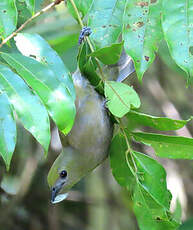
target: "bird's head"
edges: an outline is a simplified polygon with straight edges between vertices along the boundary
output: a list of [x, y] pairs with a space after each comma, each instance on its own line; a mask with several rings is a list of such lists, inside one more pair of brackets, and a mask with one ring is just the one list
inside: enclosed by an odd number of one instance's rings
[[76, 151], [76, 150], [71, 147], [65, 147], [53, 164], [48, 174], [48, 183], [51, 189], [51, 202], [53, 203], [57, 203], [63, 200], [67, 197], [67, 193], [72, 187], [75, 184], [83, 177], [92, 169], [92, 162], [89, 166], [89, 158], [82, 157], [82, 155]]

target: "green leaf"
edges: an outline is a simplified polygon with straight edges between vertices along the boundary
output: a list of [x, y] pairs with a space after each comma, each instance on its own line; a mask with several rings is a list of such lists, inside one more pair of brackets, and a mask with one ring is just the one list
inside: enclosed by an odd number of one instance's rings
[[61, 81], [70, 93], [75, 101], [75, 91], [72, 79], [70, 74], [60, 57], [58, 55], [49, 45], [41, 36], [37, 34], [20, 33], [15, 37], [16, 45], [17, 47], [22, 54], [26, 56], [35, 58], [35, 59], [51, 69], [55, 74], [59, 81]]
[[193, 218], [190, 218], [188, 219], [184, 222], [183, 223], [180, 227], [179, 230], [192, 230], [193, 222]]
[[102, 82], [99, 75], [98, 75], [97, 71], [97, 67], [96, 62], [94, 58], [89, 56], [90, 52], [90, 49], [87, 43], [85, 43], [80, 47], [79, 51], [77, 59], [78, 59], [78, 66], [81, 72], [89, 81], [94, 87], [96, 90], [102, 94], [104, 93], [104, 90]]
[[20, 27], [24, 22], [25, 24], [25, 21], [31, 17], [31, 14], [28, 8], [27, 9], [27, 5], [25, 1], [23, 0], [24, 1], [18, 0], [16, 0], [16, 6], [18, 13], [17, 27]]
[[169, 52], [169, 50], [167, 44], [165, 40], [162, 40], [160, 43], [158, 52], [159, 56], [166, 66], [173, 71], [174, 71], [179, 74], [184, 76], [185, 77], [187, 76], [185, 72], [178, 66], [172, 58]]
[[186, 73], [189, 81], [193, 76], [193, 44], [192, 40], [193, 36], [193, 26], [192, 28], [193, 15], [192, 11], [193, 1], [191, 0], [180, 1], [176, 1], [172, 3], [171, 1], [163, 0], [162, 9], [163, 13], [162, 20], [162, 26], [164, 33], [165, 40], [166, 40], [172, 57], [178, 66], [182, 68]]
[[154, 128], [158, 130], [165, 131], [173, 130], [177, 130], [185, 126], [191, 119], [185, 120], [178, 120], [172, 119], [165, 117], [157, 117], [133, 111], [130, 111], [127, 115], [128, 120], [128, 124], [131, 123], [133, 124], [134, 123], [138, 125], [148, 126]]
[[134, 151], [133, 150], [133, 154], [135, 162], [137, 168], [138, 180], [139, 183], [148, 194], [160, 205], [169, 211], [170, 205], [171, 195], [169, 191], [167, 190], [166, 177], [166, 173], [164, 169], [161, 164], [160, 164], [155, 160], [141, 153]]
[[121, 52], [122, 52], [123, 42], [122, 43], [114, 44], [113, 44], [110, 46], [103, 48], [100, 49], [96, 51], [91, 53], [90, 56], [98, 58], [100, 61], [107, 65], [109, 65], [117, 63], [120, 58]]
[[46, 110], [38, 96], [34, 94], [26, 84], [18, 75], [14, 73], [8, 68], [0, 64], [0, 89], [6, 92], [8, 96], [10, 102], [13, 106], [16, 112], [18, 117], [21, 121], [24, 126], [36, 139], [43, 147], [46, 153], [47, 153], [50, 141], [50, 133], [49, 118]]
[[[83, 18], [88, 12], [90, 8], [93, 1], [94, 0], [73, 0], [79, 12], [80, 14], [81, 12], [81, 18]], [[67, 5], [70, 12], [73, 16], [76, 20], [77, 19], [77, 15], [70, 1], [67, 1]]]
[[134, 212], [137, 218], [138, 223], [140, 228], [140, 230], [151, 230], [149, 229], [156, 230], [174, 230], [178, 229], [179, 225], [176, 221], [171, 218], [170, 213], [168, 213], [166, 209], [162, 207], [157, 203], [155, 201], [147, 192], [142, 186], [138, 185], [137, 185], [135, 189], [134, 195], [133, 197], [134, 207]]
[[0, 154], [5, 162], [7, 170], [9, 170], [10, 164], [15, 147], [16, 141], [16, 123], [14, 119], [13, 112], [10, 103], [6, 94], [0, 92]]
[[30, 11], [33, 16], [35, 9], [35, 0], [25, 0], [25, 1], [27, 5], [27, 7]]
[[42, 64], [31, 58], [18, 54], [12, 54], [2, 53], [1, 55], [22, 77], [35, 91], [40, 97], [48, 110], [50, 115], [60, 130], [66, 135], [71, 129], [74, 121], [75, 115], [75, 106], [74, 101], [71, 95], [64, 85], [64, 84], [59, 81], [52, 70], [50, 68], [46, 67]]
[[120, 118], [130, 111], [131, 106], [133, 106], [135, 108], [139, 108], [140, 106], [140, 100], [138, 95], [135, 90], [131, 87], [123, 83], [112, 81], [106, 81], [105, 84], [105, 95], [108, 101], [107, 102], [108, 109], [109, 109], [112, 114]]
[[[62, 55], [63, 54], [70, 49], [75, 48], [77, 49], [77, 43], [79, 35], [77, 32], [76, 33], [68, 34], [61, 35], [59, 34], [60, 35], [55, 37], [57, 38], [53, 38], [49, 40], [49, 43], [54, 49], [57, 53]], [[65, 63], [66, 65], [66, 61], [65, 59]]]
[[113, 139], [111, 143], [110, 150], [110, 162], [113, 176], [114, 176], [116, 180], [121, 186], [125, 187], [130, 188], [134, 181], [134, 177], [127, 165], [126, 156], [127, 147], [125, 139], [121, 134], [117, 134]]
[[173, 214], [173, 218], [177, 221], [180, 222], [182, 217], [182, 209], [179, 199], [177, 199], [176, 202], [176, 206]]
[[170, 136], [157, 134], [138, 132], [133, 132], [132, 134], [136, 141], [138, 141], [142, 142], [146, 144], [150, 144], [154, 149], [156, 153], [157, 156], [162, 157], [176, 159], [193, 159], [193, 139], [191, 138], [182, 137], [176, 136]]
[[[122, 43], [120, 44], [119, 37], [122, 31], [122, 20], [125, 3], [126, 0], [108, 0], [102, 1], [104, 0], [97, 0], [99, 1], [94, 1], [89, 12], [88, 17], [88, 26], [91, 27], [92, 31], [90, 38], [95, 48], [95, 54], [99, 56], [101, 61], [104, 63], [113, 64], [117, 62], [119, 58], [120, 54], [117, 56], [118, 51], [121, 51], [120, 46]], [[112, 53], [112, 49], [116, 51], [116, 54]], [[118, 42], [119, 44], [114, 44]], [[104, 56], [103, 58], [102, 53]]]
[[[164, 228], [168, 230], [174, 230], [180, 225], [171, 218], [169, 211], [171, 196], [167, 189], [166, 182], [166, 174], [164, 168], [158, 163], [153, 159], [141, 153], [135, 152], [132, 151], [133, 161], [128, 148], [124, 136], [118, 133], [113, 139], [111, 144], [110, 151], [110, 160], [111, 164], [112, 172], [115, 178], [120, 185], [127, 188], [129, 191], [133, 190], [133, 204], [135, 213], [141, 230], [163, 230]], [[133, 159], [135, 163], [135, 167], [134, 168]]]
[[11, 34], [16, 28], [17, 22], [17, 11], [15, 3], [15, 0], [1, 0], [0, 3], [0, 37], [2, 36], [4, 38]]
[[137, 0], [128, 0], [125, 7], [124, 16], [123, 39], [125, 43], [124, 47], [127, 54], [131, 56], [134, 62], [135, 67], [138, 78], [142, 80], [143, 75], [155, 58], [155, 53], [158, 48], [158, 44], [162, 38], [161, 21], [160, 15], [161, 11], [161, 0], [152, 1], [150, 0], [145, 1]]

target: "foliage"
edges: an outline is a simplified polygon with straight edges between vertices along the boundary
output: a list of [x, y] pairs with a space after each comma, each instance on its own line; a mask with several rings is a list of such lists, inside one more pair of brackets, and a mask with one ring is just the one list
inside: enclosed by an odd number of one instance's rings
[[[192, 41], [192, 35], [193, 1], [139, 0], [105, 0], [89, 1], [67, 0], [67, 6], [72, 15], [82, 27], [83, 23], [91, 28], [92, 33], [79, 48], [78, 61], [78, 66], [96, 89], [106, 97], [108, 110], [113, 114], [119, 128], [111, 143], [110, 152], [110, 157], [112, 172], [118, 183], [132, 194], [133, 208], [141, 230], [160, 230], [164, 229], [173, 230], [177, 229], [180, 223], [170, 211], [171, 195], [166, 186], [166, 174], [164, 169], [158, 162], [147, 156], [132, 149], [131, 144], [133, 140], [150, 145], [154, 148], [156, 155], [160, 157], [177, 159], [193, 159], [193, 139], [189, 138], [142, 132], [136, 132], [130, 129], [129, 123], [134, 123], [138, 127], [149, 127], [162, 131], [178, 130], [187, 124], [188, 120], [176, 120], [168, 118], [152, 116], [136, 111], [140, 106], [140, 99], [133, 87], [123, 83], [105, 80], [103, 73], [105, 66], [115, 64], [119, 59], [123, 48], [133, 60], [138, 78], [141, 81], [145, 72], [153, 62], [161, 40], [165, 40], [168, 46], [169, 51], [174, 61], [187, 74], [188, 84], [193, 80]], [[48, 114], [63, 133], [68, 134], [72, 128], [76, 113], [75, 106], [75, 92], [69, 69], [51, 46], [39, 34], [18, 33], [14, 40], [10, 41], [0, 49], [1, 62], [0, 69], [0, 152], [8, 170], [16, 143], [16, 122], [18, 118], [24, 126], [44, 148], [45, 153], [47, 153], [50, 141], [50, 126]], [[19, 0], [1, 0], [0, 7], [0, 37], [2, 41], [16, 30], [16, 27], [35, 14], [39, 1], [31, 0], [23, 1], [26, 13], [21, 15]], [[59, 51], [63, 41], [73, 46], [74, 35], [65, 34], [57, 44]], [[124, 115], [127, 120], [127, 126], [124, 125], [121, 119]]]

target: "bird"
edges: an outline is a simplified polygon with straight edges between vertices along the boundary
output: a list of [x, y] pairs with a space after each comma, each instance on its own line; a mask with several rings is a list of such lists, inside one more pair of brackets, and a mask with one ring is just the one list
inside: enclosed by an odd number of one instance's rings
[[113, 128], [104, 102], [104, 98], [96, 92], [85, 77], [81, 75], [80, 71], [76, 71], [72, 76], [76, 92], [76, 115], [75, 122], [71, 131], [66, 137], [61, 137], [61, 141], [63, 148], [62, 152], [55, 161], [48, 174], [48, 183], [52, 189], [52, 195], [51, 200], [53, 203], [57, 195], [61, 190], [65, 193], [86, 174], [87, 174], [99, 165], [108, 155], [108, 149], [112, 138]]
[[[110, 116], [105, 105], [105, 98], [99, 94], [84, 76], [83, 76], [78, 69], [72, 76], [73, 81], [76, 93], [76, 99], [75, 103], [76, 107], [76, 115], [74, 124], [70, 132], [67, 136], [60, 134], [60, 137], [63, 149], [53, 164], [48, 174], [48, 183], [51, 189], [51, 203], [57, 203], [65, 199], [69, 190], [82, 178], [98, 166], [107, 158], [110, 145], [113, 134], [113, 124], [110, 118]], [[134, 71], [134, 67], [130, 62], [133, 60], [129, 59], [124, 52], [125, 62], [120, 58], [120, 63], [109, 68], [118, 68], [118, 69], [122, 75], [117, 75], [117, 81], [124, 80], [128, 71], [128, 75]], [[126, 60], [129, 64], [130, 68], [127, 67], [123, 74], [123, 69], [125, 69]], [[122, 69], [121, 66], [124, 66]]]

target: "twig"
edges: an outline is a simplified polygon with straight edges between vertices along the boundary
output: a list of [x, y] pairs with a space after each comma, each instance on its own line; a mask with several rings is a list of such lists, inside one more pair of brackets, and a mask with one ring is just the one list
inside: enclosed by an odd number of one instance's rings
[[25, 28], [31, 21], [47, 11], [59, 4], [63, 1], [65, 0], [56, 0], [50, 4], [35, 14], [21, 25], [19, 28], [6, 38], [4, 39], [0, 45], [0, 48], [5, 44], [11, 39], [17, 35], [18, 33], [19, 32]]

